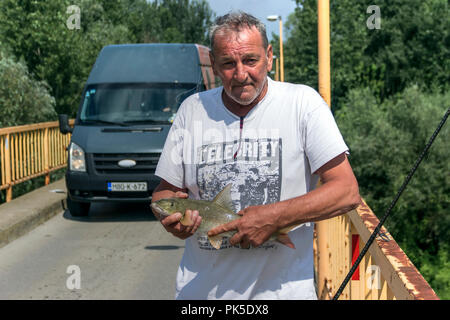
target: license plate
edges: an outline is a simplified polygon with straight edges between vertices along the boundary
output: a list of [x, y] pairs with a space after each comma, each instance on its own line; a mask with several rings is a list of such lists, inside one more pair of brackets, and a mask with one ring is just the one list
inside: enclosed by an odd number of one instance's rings
[[143, 191], [147, 191], [147, 182], [108, 182], [108, 191], [130, 192]]

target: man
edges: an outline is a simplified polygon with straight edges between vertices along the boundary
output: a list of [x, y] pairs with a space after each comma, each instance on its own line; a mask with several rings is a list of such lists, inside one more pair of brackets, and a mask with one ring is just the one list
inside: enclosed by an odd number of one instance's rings
[[[346, 157], [347, 148], [340, 134], [329, 108], [317, 92], [310, 87], [272, 81], [266, 74], [272, 69], [273, 51], [267, 40], [264, 24], [250, 15], [239, 12], [219, 17], [211, 30], [211, 58], [214, 72], [222, 81], [223, 87], [192, 95], [181, 105], [168, 137], [156, 171], [163, 180], [153, 194], [152, 201], [172, 197], [191, 198], [211, 200], [227, 184], [232, 183], [232, 199], [236, 210], [242, 218], [209, 231], [211, 236], [230, 230], [238, 230], [229, 240], [229, 246], [216, 250], [204, 245], [206, 240], [193, 235], [202, 221], [197, 211], [186, 210], [194, 221], [193, 226], [180, 225], [181, 213], [166, 217], [161, 222], [168, 232], [186, 241], [186, 248], [177, 273], [176, 299], [317, 299], [313, 279], [313, 226], [313, 222], [340, 215], [356, 207], [360, 201], [357, 182]], [[294, 245], [295, 250], [277, 242], [267, 241], [273, 233], [285, 227], [301, 224], [288, 234]], [[244, 200], [252, 205], [242, 208], [240, 198], [243, 188], [250, 199]], [[261, 177], [258, 184], [248, 177], [255, 167]], [[261, 190], [267, 190], [264, 203], [259, 203]], [[319, 176], [322, 184], [315, 189]]]

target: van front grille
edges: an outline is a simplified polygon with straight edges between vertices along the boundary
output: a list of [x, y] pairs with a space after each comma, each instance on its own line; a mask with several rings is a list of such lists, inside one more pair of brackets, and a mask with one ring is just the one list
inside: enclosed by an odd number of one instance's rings
[[[161, 153], [140, 153], [120, 154], [116, 154], [94, 153], [93, 156], [94, 168], [98, 174], [145, 174], [154, 173]], [[136, 166], [129, 168], [124, 168], [119, 166], [117, 162], [128, 159], [136, 162]]]

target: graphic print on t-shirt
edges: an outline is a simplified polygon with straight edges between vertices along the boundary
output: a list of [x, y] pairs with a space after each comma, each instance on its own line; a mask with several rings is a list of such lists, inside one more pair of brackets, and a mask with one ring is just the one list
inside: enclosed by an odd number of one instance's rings
[[[211, 200], [228, 184], [232, 182], [231, 196], [235, 213], [251, 205], [258, 205], [279, 202], [281, 190], [282, 139], [264, 138], [261, 139], [244, 139], [240, 141], [236, 141], [210, 144], [199, 147], [197, 151], [197, 184], [199, 188], [200, 199]], [[201, 249], [213, 249], [209, 243], [206, 237], [198, 237], [198, 242]], [[220, 249], [231, 247], [225, 238]], [[268, 242], [261, 247], [267, 248], [274, 247], [274, 243]]]

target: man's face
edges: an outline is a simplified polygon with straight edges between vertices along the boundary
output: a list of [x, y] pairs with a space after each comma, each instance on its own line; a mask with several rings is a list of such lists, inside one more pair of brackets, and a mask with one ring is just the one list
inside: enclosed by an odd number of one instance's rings
[[272, 68], [273, 52], [270, 44], [266, 51], [263, 46], [263, 42], [259, 31], [254, 27], [251, 29], [245, 28], [237, 32], [226, 30], [216, 34], [214, 40], [214, 55], [210, 54], [214, 72], [221, 80], [226, 94], [236, 102], [242, 105], [248, 105], [258, 98], [263, 89], [267, 79], [267, 74]]

